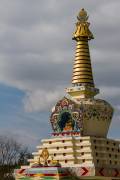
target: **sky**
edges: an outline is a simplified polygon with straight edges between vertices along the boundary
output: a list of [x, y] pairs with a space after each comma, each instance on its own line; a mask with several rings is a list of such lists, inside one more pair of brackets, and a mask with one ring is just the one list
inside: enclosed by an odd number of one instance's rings
[[33, 147], [40, 144], [40, 139], [49, 137], [52, 131], [49, 119], [52, 108], [59, 99], [64, 96], [65, 92], [64, 89], [71, 86], [72, 69], [75, 51], [75, 43], [72, 39], [72, 34], [75, 30], [76, 16], [81, 8], [85, 8], [89, 15], [90, 28], [94, 35], [95, 39], [90, 42], [90, 50], [93, 69], [94, 79], [96, 87], [100, 89], [100, 94], [98, 97], [106, 100], [111, 103], [115, 110], [108, 137], [118, 139], [120, 138], [120, 133], [119, 129], [120, 125], [120, 0], [88, 0], [28, 0], [0, 0], [0, 135], [8, 135], [16, 138], [21, 142], [31, 147]]

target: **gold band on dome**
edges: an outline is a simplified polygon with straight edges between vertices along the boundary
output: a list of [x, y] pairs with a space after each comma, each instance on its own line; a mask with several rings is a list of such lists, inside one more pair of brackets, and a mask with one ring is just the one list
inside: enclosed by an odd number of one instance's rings
[[90, 71], [91, 69], [91, 64], [75, 64], [74, 66], [74, 70], [76, 68], [85, 67], [89, 68]]
[[[79, 61], [80, 60], [74, 62], [74, 66], [78, 64], [87, 64], [91, 65], [89, 61], [85, 60]], [[81, 67], [80, 66], [80, 68], [81, 68]]]
[[76, 46], [78, 47], [76, 48], [84, 47], [84, 48], [88, 47], [88, 43], [81, 43], [83, 42], [79, 43], [78, 45], [78, 42]]
[[81, 46], [81, 48], [76, 49], [76, 53], [83, 51], [81, 50], [85, 51], [85, 50], [89, 52], [89, 51], [88, 47], [85, 47]]
[[82, 45], [87, 46], [88, 44], [88, 42], [86, 41], [77, 41], [77, 46]]
[[88, 53], [89, 53], [89, 49], [88, 48], [84, 49], [86, 48], [81, 48], [76, 50], [76, 54], [83, 52]]
[[88, 44], [84, 45], [86, 44], [81, 44], [76, 46], [78, 47], [75, 49], [80, 49], [81, 47], [84, 48], [88, 48]]
[[74, 76], [78, 75], [82, 75], [80, 76], [85, 75], [91, 75], [92, 77], [92, 73], [90, 72], [74, 72]]
[[82, 64], [87, 64], [85, 63], [90, 64], [91, 64], [89, 60], [87, 59], [79, 59], [75, 60], [74, 64], [79, 64], [77, 63]]
[[75, 54], [75, 59], [79, 57], [80, 57], [80, 54], [82, 56], [89, 57], [89, 53], [83, 52], [81, 52], [78, 54], [79, 53]]
[[79, 57], [75, 57], [75, 61], [80, 60], [89, 60], [90, 58], [90, 56], [81, 56]]
[[74, 69], [73, 70], [73, 74], [77, 72], [77, 73], [82, 74], [91, 74], [92, 76], [92, 71], [91, 73], [90, 69], [81, 70], [81, 71]]
[[79, 78], [80, 79], [88, 79], [93, 80], [92, 76], [86, 75], [75, 75], [74, 74], [73, 79]]
[[89, 61], [90, 57], [89, 55], [87, 56], [80, 55], [82, 56], [75, 57], [75, 62], [77, 60], [81, 60], [88, 59]]
[[91, 69], [92, 68], [84, 67], [80, 67], [76, 68], [77, 67], [73, 68], [73, 71], [77, 71], [82, 72], [82, 71], [86, 72], [90, 71], [88, 72], [92, 72]]
[[90, 67], [91, 70], [91, 66], [90, 62], [86, 63], [85, 62], [83, 63], [75, 63], [74, 66], [77, 67], [75, 66], [80, 67]]
[[73, 79], [72, 82], [75, 83], [88, 83], [93, 84], [93, 81], [89, 79], [78, 79], [80, 80], [76, 79]]
[[91, 63], [87, 60], [83, 60], [79, 61], [81, 60], [77, 60], [74, 62], [74, 66], [76, 64], [89, 64]]
[[78, 55], [82, 55], [82, 53], [87, 54], [85, 55], [89, 55], [89, 50], [87, 49], [79, 49], [79, 51], [75, 53], [75, 55], [80, 54]]

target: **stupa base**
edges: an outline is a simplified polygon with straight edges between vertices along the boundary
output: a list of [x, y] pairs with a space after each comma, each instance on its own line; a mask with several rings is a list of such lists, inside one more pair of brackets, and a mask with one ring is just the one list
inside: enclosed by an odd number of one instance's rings
[[90, 180], [88, 179], [95, 180], [120, 180], [120, 167], [119, 169], [104, 167], [105, 168], [101, 167], [38, 167], [34, 168], [28, 167], [22, 167], [21, 169], [15, 170], [15, 179], [18, 180], [22, 179], [23, 180], [31, 180], [49, 179], [49, 180], [56, 179], [68, 180], [66, 179], [74, 180], [81, 179]]
[[70, 178], [68, 170], [66, 168], [56, 167], [36, 167], [38, 168], [27, 167], [26, 170], [23, 166], [23, 168], [16, 170], [15, 171], [15, 179], [18, 180], [22, 179], [23, 180], [29, 180], [33, 179], [31, 180], [48, 179], [50, 180], [55, 179], [68, 179]]

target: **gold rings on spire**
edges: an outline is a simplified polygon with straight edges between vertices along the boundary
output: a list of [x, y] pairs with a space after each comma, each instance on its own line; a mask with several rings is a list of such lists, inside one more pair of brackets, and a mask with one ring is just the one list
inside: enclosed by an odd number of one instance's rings
[[82, 8], [77, 17], [78, 21], [76, 24], [76, 30], [73, 35], [73, 39], [77, 41], [75, 57], [73, 71], [72, 80], [72, 84], [77, 85], [82, 85], [94, 87], [94, 83], [93, 79], [91, 63], [89, 49], [88, 40], [93, 39], [93, 35], [89, 29], [89, 27], [90, 23], [87, 22], [88, 18], [87, 12], [83, 9]]

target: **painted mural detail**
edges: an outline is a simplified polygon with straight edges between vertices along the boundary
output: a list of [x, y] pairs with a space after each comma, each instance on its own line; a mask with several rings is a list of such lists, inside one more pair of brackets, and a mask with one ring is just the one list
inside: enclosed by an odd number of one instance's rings
[[51, 121], [53, 131], [56, 132], [75, 131], [81, 131], [85, 128], [83, 126], [84, 122], [83, 119], [86, 120], [91, 120], [91, 124], [94, 121], [106, 121], [110, 123], [113, 113], [113, 109], [110, 104], [103, 100], [97, 99], [87, 99], [83, 101], [82, 102], [82, 98], [79, 102], [78, 100], [78, 104], [77, 104], [73, 101], [72, 100], [65, 97], [59, 101], [54, 108], [50, 118], [50, 123]]
[[82, 118], [80, 112], [80, 108], [76, 106], [76, 104], [72, 101], [68, 99], [65, 97], [57, 103], [52, 114], [51, 115], [50, 119], [52, 126], [54, 132], [73, 131], [80, 131], [82, 127]]

